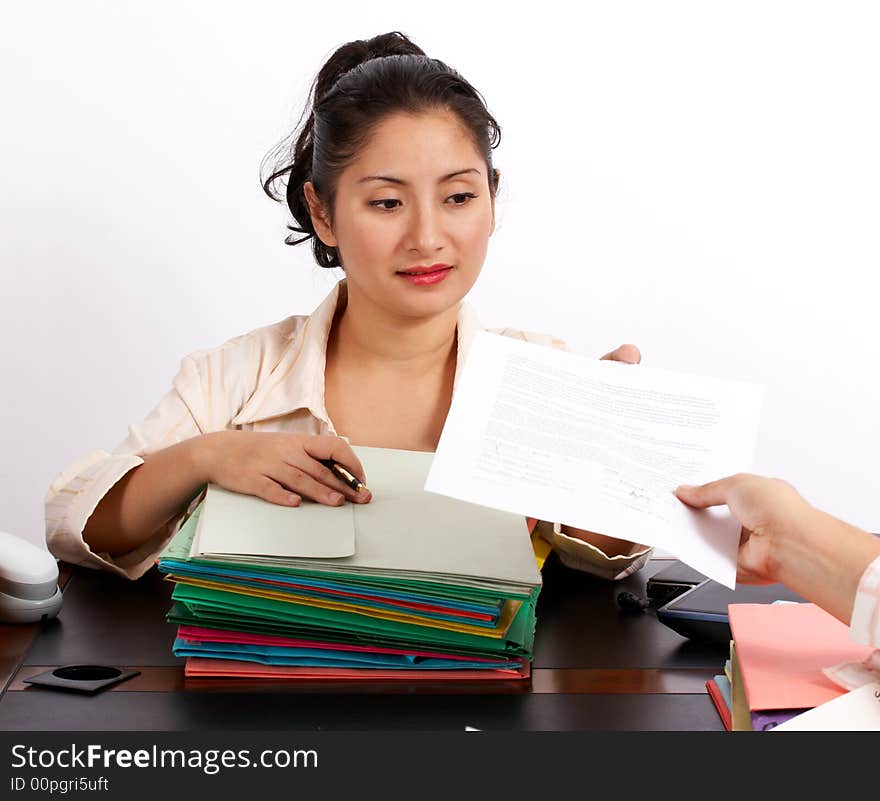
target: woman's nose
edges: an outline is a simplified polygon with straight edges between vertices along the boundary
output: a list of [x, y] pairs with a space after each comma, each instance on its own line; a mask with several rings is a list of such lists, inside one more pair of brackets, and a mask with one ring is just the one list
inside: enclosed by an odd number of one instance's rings
[[410, 221], [407, 244], [410, 249], [425, 252], [434, 252], [443, 246], [445, 238], [445, 233], [439, 210], [427, 207], [417, 207], [413, 211]]

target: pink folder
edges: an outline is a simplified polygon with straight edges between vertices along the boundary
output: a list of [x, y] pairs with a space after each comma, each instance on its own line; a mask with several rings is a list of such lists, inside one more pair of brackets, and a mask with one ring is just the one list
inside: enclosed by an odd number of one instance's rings
[[817, 706], [846, 692], [823, 675], [822, 669], [843, 662], [861, 662], [873, 649], [851, 641], [848, 627], [814, 604], [730, 604], [729, 620], [746, 696], [750, 710], [806, 709]]
[[509, 662], [511, 659], [494, 659], [461, 654], [456, 654], [374, 646], [361, 646], [352, 644], [310, 640], [295, 639], [277, 635], [270, 635], [229, 630], [209, 629], [185, 625], [180, 625], [178, 629], [178, 637], [193, 642], [217, 642], [247, 644], [284, 646], [370, 653], [392, 654], [427, 657], [458, 659], [470, 662]]
[[520, 669], [452, 670], [435, 671], [413, 670], [396, 670], [365, 668], [344, 668], [281, 666], [265, 665], [253, 662], [210, 658], [188, 657], [185, 666], [185, 677], [217, 677], [272, 678], [307, 681], [397, 681], [401, 682], [420, 681], [447, 682], [451, 681], [516, 680], [528, 679], [531, 665], [525, 661]]

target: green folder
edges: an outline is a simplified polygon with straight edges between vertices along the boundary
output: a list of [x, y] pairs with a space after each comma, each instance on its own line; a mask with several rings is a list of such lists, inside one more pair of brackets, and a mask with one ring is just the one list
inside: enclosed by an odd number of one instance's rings
[[455, 650], [459, 646], [468, 646], [487, 653], [512, 653], [523, 654], [532, 650], [534, 631], [534, 603], [522, 603], [504, 637], [497, 639], [444, 629], [421, 626], [335, 610], [326, 610], [270, 599], [181, 584], [177, 584], [172, 595], [173, 600], [192, 610], [194, 615], [210, 619], [215, 612], [244, 620], [274, 621], [302, 626], [308, 629], [318, 628], [374, 636], [388, 635], [414, 646], [420, 643], [446, 644]]
[[[368, 505], [348, 504], [351, 514], [340, 514], [337, 508], [311, 505], [305, 514], [297, 515], [298, 508], [277, 509], [260, 500], [209, 487], [206, 498], [160, 555], [160, 569], [182, 580], [175, 586], [170, 622], [361, 644], [406, 646], [485, 656], [512, 655], [531, 658], [535, 625], [535, 609], [541, 581], [524, 519], [423, 491], [433, 454], [370, 448], [354, 448], [364, 466], [374, 498]], [[250, 570], [287, 577], [327, 580], [368, 595], [370, 589], [393, 590], [415, 598], [507, 605], [509, 625], [494, 633], [454, 630], [455, 622], [431, 620], [414, 609], [406, 619], [387, 619], [372, 609], [355, 609], [356, 599], [324, 597], [340, 608], [324, 608], [304, 601], [262, 597], [231, 575], [211, 576], [214, 586], [198, 586], [189, 582], [203, 577], [189, 567], [203, 565], [237, 572]], [[336, 558], [299, 557], [295, 552], [321, 553], [321, 537], [346, 526], [353, 526], [355, 554]], [[344, 543], [352, 531], [333, 540]], [[270, 587], [280, 592], [296, 593], [283, 587]]]
[[[316, 626], [289, 623], [284, 621], [249, 617], [234, 612], [227, 614], [218, 610], [194, 610], [182, 603], [176, 601], [167, 614], [167, 619], [170, 623], [207, 628], [274, 635], [299, 639], [359, 645], [374, 645], [380, 647], [400, 647], [413, 646], [411, 640], [390, 635], [385, 632], [378, 634], [366, 634]], [[465, 655], [497, 657], [499, 652], [468, 645], [457, 644], [454, 652]], [[447, 652], [442, 643], [419, 641], [420, 650]], [[505, 653], [516, 653], [516, 649], [511, 649]]]

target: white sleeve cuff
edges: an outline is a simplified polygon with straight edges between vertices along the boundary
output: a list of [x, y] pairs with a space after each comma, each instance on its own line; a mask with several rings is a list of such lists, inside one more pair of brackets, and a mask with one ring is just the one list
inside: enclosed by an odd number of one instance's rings
[[856, 593], [850, 626], [852, 639], [858, 643], [880, 648], [880, 557], [876, 557], [868, 566], [861, 578]]
[[147, 541], [131, 552], [115, 557], [105, 553], [94, 553], [83, 538], [83, 531], [88, 520], [101, 500], [118, 481], [132, 469], [144, 463], [143, 459], [133, 454], [110, 455], [104, 451], [97, 451], [70, 465], [59, 475], [49, 488], [45, 504], [47, 548], [55, 557], [73, 564], [112, 572], [130, 579], [137, 579], [151, 567], [156, 557], [179, 526], [181, 515], [160, 529]]
[[653, 550], [649, 547], [642, 547], [627, 555], [608, 556], [599, 548], [585, 541], [567, 535], [561, 531], [561, 524], [554, 523], [551, 531], [547, 525], [540, 528], [541, 535], [552, 545], [561, 562], [568, 567], [609, 580], [620, 580], [636, 572], [646, 564]]

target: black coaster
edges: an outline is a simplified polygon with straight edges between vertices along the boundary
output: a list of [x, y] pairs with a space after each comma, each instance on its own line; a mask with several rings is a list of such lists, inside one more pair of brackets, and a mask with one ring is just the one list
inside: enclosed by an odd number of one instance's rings
[[90, 665], [68, 665], [22, 680], [27, 683], [59, 689], [92, 694], [112, 685], [139, 675], [141, 671], [131, 670], [126, 671], [120, 668], [110, 666]]

